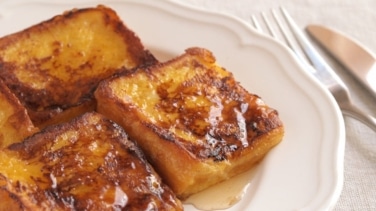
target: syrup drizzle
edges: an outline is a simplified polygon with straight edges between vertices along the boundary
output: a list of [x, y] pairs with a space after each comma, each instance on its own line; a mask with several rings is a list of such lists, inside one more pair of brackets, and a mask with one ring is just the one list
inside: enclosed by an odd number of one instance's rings
[[189, 204], [195, 207], [200, 210], [212, 210], [225, 209], [229, 208], [239, 202], [243, 198], [249, 187], [255, 174], [255, 169], [257, 168], [253, 168], [247, 171], [221, 183], [217, 184], [191, 196], [183, 202], [185, 204]]

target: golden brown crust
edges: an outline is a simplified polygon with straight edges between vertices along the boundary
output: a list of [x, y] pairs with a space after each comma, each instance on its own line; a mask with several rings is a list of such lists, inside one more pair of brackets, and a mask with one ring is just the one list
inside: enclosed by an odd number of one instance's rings
[[21, 104], [19, 100], [16, 97], [0, 79], [0, 148], [4, 148], [13, 143], [19, 142], [38, 131], [39, 129], [34, 126], [29, 117], [25, 108]]
[[174, 194], [162, 181], [145, 159], [143, 154], [133, 142], [129, 141], [122, 128], [97, 113], [88, 113], [68, 123], [49, 127], [20, 143], [14, 144], [0, 152], [0, 177], [4, 178], [2, 183], [0, 179], [0, 187], [19, 197], [22, 206], [31, 210], [41, 210], [45, 209], [52, 210], [106, 210], [111, 209], [134, 210], [182, 210], [181, 202], [176, 198]]
[[[22, 206], [22, 204], [16, 196], [12, 194], [4, 188], [0, 188], [0, 197], [1, 201], [0, 206], [0, 211], [22, 211], [26, 209]], [[0, 185], [1, 187], [1, 183], [0, 181]], [[1, 181], [1, 177], [0, 179]]]
[[201, 48], [187, 49], [186, 53], [170, 61], [146, 68], [140, 69], [132, 73], [125, 73], [120, 76], [102, 82], [95, 93], [97, 101], [97, 110], [113, 120], [123, 126], [129, 135], [136, 140], [157, 170], [179, 197], [184, 198], [209, 186], [233, 176], [250, 168], [258, 161], [274, 146], [280, 142], [283, 136], [283, 125], [276, 110], [269, 107], [256, 95], [249, 93], [237, 83], [231, 73], [217, 65], [211, 52]]
[[[146, 50], [135, 33], [126, 27], [113, 10], [104, 6], [99, 6], [95, 8], [75, 9], [33, 26], [17, 33], [6, 36], [0, 39], [0, 76], [20, 100], [27, 109], [32, 120], [37, 126], [45, 126], [52, 119], [64, 121], [83, 112], [93, 110], [95, 103], [93, 96], [93, 92], [98, 82], [120, 71], [128, 70], [143, 65], [153, 64], [157, 61], [150, 52]], [[72, 113], [69, 109], [75, 109]]]

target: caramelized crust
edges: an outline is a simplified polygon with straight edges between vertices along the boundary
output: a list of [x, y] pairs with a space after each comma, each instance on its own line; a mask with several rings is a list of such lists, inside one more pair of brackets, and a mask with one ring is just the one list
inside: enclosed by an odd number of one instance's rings
[[[4, 188], [0, 188], [0, 197], [1, 201], [0, 206], [0, 211], [14, 211], [25, 210], [25, 209], [22, 205], [22, 204], [17, 197]], [[0, 179], [0, 187], [1, 185], [1, 177]]]
[[182, 210], [182, 205], [169, 188], [161, 182], [159, 177], [145, 159], [142, 153], [135, 144], [127, 139], [126, 133], [120, 127], [96, 113], [88, 113], [68, 123], [49, 127], [20, 143], [14, 144], [0, 152], [0, 188], [18, 197], [19, 204], [26, 210], [138, 210]]
[[269, 107], [256, 95], [249, 93], [236, 82], [232, 74], [215, 63], [215, 59], [209, 51], [199, 48], [190, 48], [184, 54], [168, 62], [146, 68], [142, 68], [132, 73], [125, 73], [118, 77], [112, 78], [101, 83], [95, 93], [97, 101], [97, 111], [103, 114], [123, 126], [132, 139], [136, 140], [158, 172], [181, 199], [249, 169], [258, 161], [274, 146], [282, 140], [284, 128], [276, 110]]
[[0, 39], [0, 76], [25, 106], [34, 124], [40, 127], [61, 122], [67, 121], [76, 116], [88, 111], [94, 110], [95, 106], [93, 92], [99, 81], [116, 73], [120, 70], [128, 70], [136, 67], [155, 63], [156, 59], [144, 47], [135, 33], [126, 27], [114, 11], [104, 6], [99, 6], [95, 8], [77, 9], [66, 12], [51, 19], [30, 27], [17, 33], [6, 36]]
[[22, 106], [20, 102], [16, 97], [0, 79], [0, 148], [4, 148], [13, 143], [19, 142], [38, 131], [38, 128], [35, 127], [31, 121], [27, 113], [26, 109]]

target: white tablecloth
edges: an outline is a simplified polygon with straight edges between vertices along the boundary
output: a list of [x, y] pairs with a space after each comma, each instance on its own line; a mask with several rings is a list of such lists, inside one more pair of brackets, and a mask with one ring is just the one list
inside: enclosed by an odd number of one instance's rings
[[[271, 9], [281, 6], [285, 7], [302, 28], [308, 24], [312, 23], [321, 24], [335, 28], [347, 34], [361, 42], [374, 52], [376, 53], [376, 0], [298, 0], [264, 0], [260, 1], [252, 0], [179, 0], [185, 3], [210, 10], [223, 12], [231, 14], [249, 21], [252, 14], [259, 14], [262, 10], [267, 12]], [[376, 133], [357, 121], [345, 116], [346, 134], [346, 145], [344, 163], [344, 179], [343, 190], [334, 210], [376, 210]], [[352, 78], [346, 71], [333, 61], [329, 61], [349, 87], [356, 104], [376, 117], [376, 98], [371, 95]]]

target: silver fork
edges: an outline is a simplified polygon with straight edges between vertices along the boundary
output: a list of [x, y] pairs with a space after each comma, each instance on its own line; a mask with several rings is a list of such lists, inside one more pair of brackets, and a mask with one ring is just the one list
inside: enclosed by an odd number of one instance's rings
[[[271, 11], [271, 19], [264, 13], [261, 14], [262, 18], [261, 18], [266, 27], [269, 34], [274, 38], [286, 44], [297, 56], [302, 63], [306, 70], [313, 74], [317, 79], [327, 87], [337, 102], [343, 114], [354, 118], [362, 122], [376, 132], [376, 119], [370, 115], [367, 114], [360, 109], [354, 104], [352, 102], [348, 88], [331, 67], [326, 62], [312, 45], [304, 33], [297, 25], [285, 9], [281, 7], [279, 14], [276, 9]], [[257, 21], [256, 16], [252, 16], [253, 25], [258, 31], [263, 32], [263, 30], [260, 24], [261, 22]], [[280, 32], [279, 37], [277, 32]]]

